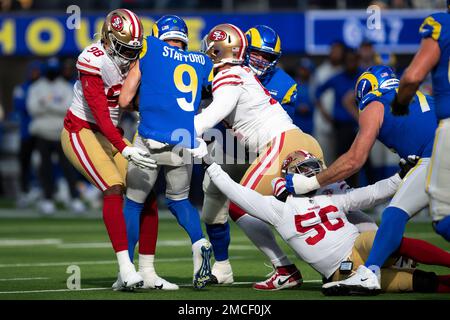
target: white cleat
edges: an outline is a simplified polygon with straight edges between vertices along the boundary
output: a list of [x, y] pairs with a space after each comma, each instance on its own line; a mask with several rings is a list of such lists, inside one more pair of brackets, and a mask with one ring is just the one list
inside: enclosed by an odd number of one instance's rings
[[176, 284], [170, 282], [160, 277], [155, 273], [150, 274], [140, 271], [138, 272], [144, 280], [144, 284], [141, 289], [148, 289], [167, 290], [178, 290], [179, 286]]
[[193, 257], [194, 272], [193, 279], [193, 285], [195, 289], [199, 289], [204, 288], [211, 278], [211, 266], [210, 261], [212, 254], [212, 247], [209, 241], [203, 238], [199, 240], [192, 245]]
[[127, 273], [124, 277], [122, 277], [120, 271], [118, 274], [118, 279], [113, 283], [112, 288], [115, 291], [132, 291], [136, 288], [140, 288], [144, 285], [144, 281], [140, 274], [135, 271], [132, 271]]
[[232, 284], [234, 281], [232, 268], [230, 263], [228, 259], [224, 261], [216, 261], [213, 265], [212, 269], [211, 282], [213, 284]]
[[327, 283], [322, 286], [322, 292], [326, 295], [338, 296], [347, 295], [375, 295], [380, 293], [381, 289], [380, 281], [376, 274], [371, 270], [363, 265], [360, 265], [354, 274], [345, 280], [332, 282]]

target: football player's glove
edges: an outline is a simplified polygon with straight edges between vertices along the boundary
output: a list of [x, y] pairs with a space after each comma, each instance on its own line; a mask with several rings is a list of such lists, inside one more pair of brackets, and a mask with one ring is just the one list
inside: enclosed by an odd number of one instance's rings
[[127, 146], [122, 151], [122, 155], [129, 161], [130, 161], [137, 166], [144, 169], [148, 168], [149, 169], [154, 169], [158, 166], [155, 160], [150, 158], [150, 154], [149, 153], [138, 148], [137, 147]]
[[398, 172], [399, 175], [402, 180], [408, 173], [411, 169], [415, 167], [420, 159], [420, 157], [415, 155], [410, 155], [405, 159], [401, 158], [399, 162], [399, 165], [400, 169]]
[[405, 105], [398, 103], [397, 94], [391, 104], [391, 113], [396, 116], [405, 116], [409, 114], [409, 105]]

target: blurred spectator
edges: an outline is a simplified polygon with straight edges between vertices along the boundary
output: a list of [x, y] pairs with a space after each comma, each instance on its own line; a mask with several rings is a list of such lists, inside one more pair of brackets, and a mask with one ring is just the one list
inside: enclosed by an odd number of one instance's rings
[[30, 134], [29, 127], [31, 119], [27, 109], [27, 97], [29, 92], [30, 86], [38, 80], [41, 75], [42, 63], [36, 59], [29, 64], [27, 78], [25, 82], [16, 86], [13, 91], [13, 112], [11, 117], [18, 121], [20, 130], [20, 149], [19, 153], [20, 171], [20, 193], [17, 202], [17, 207], [25, 207], [34, 202], [37, 198], [37, 192], [31, 192], [30, 186], [32, 179], [31, 163], [33, 150], [35, 149], [36, 143], [36, 137]]
[[55, 179], [52, 167], [53, 156], [56, 155], [59, 163], [67, 180], [72, 200], [69, 205], [73, 211], [79, 213], [83, 212], [85, 209], [84, 205], [79, 198], [79, 194], [76, 187], [77, 181], [77, 177], [76, 172], [64, 155], [60, 142], [60, 134], [63, 127], [63, 121], [67, 110], [70, 105], [73, 93], [72, 85], [61, 76], [61, 67], [57, 58], [50, 58], [47, 62], [45, 69], [45, 77], [42, 77], [31, 85], [27, 99], [27, 108], [32, 118], [30, 126], [30, 132], [36, 136], [36, 147], [40, 155], [39, 179], [44, 193], [44, 199], [39, 202], [39, 209], [44, 214], [53, 214], [55, 210], [55, 206], [53, 199], [55, 192]]
[[[354, 118], [344, 105], [346, 98], [353, 92], [356, 82], [362, 71], [359, 65], [359, 54], [353, 50], [348, 48], [345, 53], [344, 58], [344, 70], [340, 72], [318, 87], [316, 91], [317, 107], [322, 114], [325, 120], [331, 124], [333, 129], [334, 144], [336, 148], [336, 156], [343, 154], [349, 149], [356, 135], [357, 124]], [[321, 103], [320, 98], [324, 92], [330, 89], [334, 92], [334, 105], [331, 113], [325, 110]], [[352, 186], [358, 186], [357, 174], [346, 180]]]
[[[342, 71], [342, 66], [344, 54], [345, 46], [342, 42], [336, 42], [332, 44], [328, 58], [316, 69], [312, 85], [312, 92], [315, 92], [315, 89], [327, 81], [339, 72]], [[320, 144], [324, 153], [324, 156], [326, 163], [332, 162], [336, 158], [334, 145], [333, 130], [330, 122], [325, 119], [322, 112], [315, 112], [313, 118], [313, 123], [314, 135]], [[323, 110], [327, 113], [331, 113], [334, 105], [334, 94], [331, 89], [322, 94], [320, 100]]]
[[74, 85], [77, 80], [77, 75], [75, 67], [75, 62], [73, 59], [69, 58], [63, 61], [62, 66], [62, 77], [67, 81], [73, 85]]
[[298, 104], [295, 110], [293, 118], [293, 122], [305, 132], [309, 134], [313, 134], [313, 116], [315, 107], [313, 102], [311, 88], [311, 77], [314, 71], [314, 65], [312, 61], [308, 58], [302, 58], [298, 66], [296, 80], [298, 84]]
[[372, 43], [368, 41], [363, 41], [365, 42], [362, 42], [358, 49], [358, 53], [360, 57], [360, 65], [363, 70], [365, 70], [370, 67], [374, 65], [375, 63], [376, 52]]

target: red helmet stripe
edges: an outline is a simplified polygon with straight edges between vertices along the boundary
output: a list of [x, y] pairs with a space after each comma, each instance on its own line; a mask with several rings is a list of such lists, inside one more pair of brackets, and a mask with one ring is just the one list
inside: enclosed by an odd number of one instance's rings
[[125, 12], [129, 15], [132, 27], [132, 34], [133, 38], [139, 38], [141, 34], [140, 23], [139, 25], [139, 20], [135, 14], [129, 10], [128, 9], [124, 9]]
[[247, 40], [245, 36], [241, 30], [235, 26], [231, 24], [228, 24], [229, 26], [235, 30], [238, 34], [240, 38], [242, 44], [239, 52], [238, 57], [239, 59], [243, 59], [243, 56], [245, 52], [244, 47], [245, 46], [246, 48], [247, 44]]

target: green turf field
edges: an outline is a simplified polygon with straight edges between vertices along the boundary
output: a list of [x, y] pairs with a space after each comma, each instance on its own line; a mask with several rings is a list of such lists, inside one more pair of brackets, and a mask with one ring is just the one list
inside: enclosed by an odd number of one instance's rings
[[[242, 232], [233, 223], [232, 228], [231, 258], [236, 284], [228, 286], [210, 286], [201, 290], [194, 290], [191, 285], [192, 265], [189, 241], [184, 231], [171, 219], [162, 219], [160, 223], [156, 265], [158, 273], [181, 286], [180, 290], [176, 291], [137, 290], [133, 292], [113, 292], [110, 288], [115, 279], [117, 270], [114, 256], [102, 221], [98, 219], [70, 219], [54, 218], [24, 219], [5, 218], [0, 220], [0, 299], [183, 299], [331, 299], [322, 295], [319, 274], [295, 258], [297, 264], [301, 269], [305, 282], [301, 288], [274, 292], [262, 292], [251, 289], [251, 282], [264, 279], [270, 269], [265, 266], [262, 254], [254, 248]], [[450, 251], [450, 245], [435, 234], [428, 223], [410, 223], [406, 235], [427, 240]], [[383, 294], [369, 299], [450, 299], [450, 295], [424, 294]], [[78, 265], [81, 270], [81, 290], [76, 291], [67, 289], [66, 280], [71, 275], [65, 272], [70, 265]], [[450, 270], [444, 268], [419, 266], [425, 270], [433, 270], [441, 274], [449, 274]], [[289, 256], [293, 255], [292, 251], [285, 246]]]

